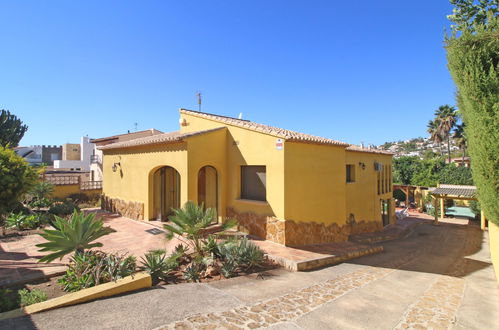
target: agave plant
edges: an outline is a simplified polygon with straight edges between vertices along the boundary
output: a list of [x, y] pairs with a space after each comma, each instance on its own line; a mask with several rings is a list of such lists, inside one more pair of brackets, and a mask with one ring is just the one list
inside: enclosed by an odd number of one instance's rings
[[179, 262], [180, 254], [174, 252], [171, 256], [167, 257], [165, 250], [151, 250], [144, 255], [141, 259], [141, 264], [140, 269], [149, 273], [155, 282], [159, 280], [164, 279], [168, 274], [170, 272], [179, 266]]
[[[182, 209], [173, 209], [174, 215], [169, 217], [169, 219], [173, 224], [165, 224], [164, 227], [167, 231], [167, 239], [170, 240], [177, 234], [179, 239], [184, 240], [187, 245], [193, 249], [196, 255], [204, 255], [205, 251], [203, 248], [202, 239], [204, 235], [204, 229], [211, 225], [211, 224], [215, 218], [216, 210], [209, 208], [205, 209], [203, 205], [197, 205], [189, 200]], [[227, 220], [222, 225], [222, 230], [226, 230], [235, 226], [236, 224], [235, 220]]]
[[41, 258], [38, 262], [50, 262], [58, 258], [62, 259], [62, 257], [72, 252], [83, 253], [85, 249], [89, 249], [103, 246], [100, 242], [92, 243], [92, 242], [103, 236], [104, 236], [116, 231], [109, 227], [104, 227], [101, 219], [95, 218], [95, 214], [91, 213], [85, 215], [84, 213], [75, 211], [68, 220], [55, 216], [54, 224], [55, 230], [46, 230], [39, 235], [47, 240], [47, 242], [35, 245], [41, 248], [39, 252], [52, 251], [56, 251]]

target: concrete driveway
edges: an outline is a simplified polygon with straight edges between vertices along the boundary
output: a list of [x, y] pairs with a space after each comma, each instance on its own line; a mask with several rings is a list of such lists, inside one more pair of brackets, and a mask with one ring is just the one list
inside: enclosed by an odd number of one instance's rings
[[445, 224], [438, 226], [422, 224], [406, 239], [383, 243], [385, 253], [359, 258], [354, 261], [310, 272], [289, 272], [281, 269], [265, 273], [263, 277], [255, 275], [204, 284], [184, 284], [163, 286], [126, 295], [0, 322], [1, 329], [151, 329], [156, 328], [179, 329], [230, 329], [247, 328], [296, 329], [419, 329], [427, 328], [442, 329], [499, 329], [499, 293], [488, 251], [488, 236], [476, 227]]

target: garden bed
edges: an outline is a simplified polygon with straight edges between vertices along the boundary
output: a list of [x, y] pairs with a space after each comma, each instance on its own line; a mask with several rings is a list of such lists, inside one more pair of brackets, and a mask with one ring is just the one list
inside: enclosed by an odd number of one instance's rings
[[[158, 281], [155, 285], [159, 286], [184, 283], [188, 283], [192, 282], [187, 280], [183, 277], [186, 268], [190, 265], [186, 263], [181, 265], [178, 270], [174, 271], [170, 274], [163, 280]], [[238, 272], [233, 276], [228, 278], [244, 276], [257, 273], [263, 273], [263, 272], [281, 267], [281, 266], [276, 263], [268, 258], [266, 256], [261, 265], [257, 266], [253, 268], [249, 271], [242, 271]], [[206, 283], [210, 282], [223, 280], [228, 279], [221, 274], [216, 274], [208, 275], [199, 279], [198, 283]]]
[[[68, 293], [64, 292], [61, 287], [57, 282], [62, 276], [55, 276], [55, 277], [39, 279], [26, 284], [20, 284], [14, 285], [4, 288], [0, 288], [2, 295], [0, 298], [0, 313], [16, 309], [20, 307], [20, 303], [18, 293], [19, 290], [27, 289], [31, 292], [39, 290], [46, 294], [46, 299], [51, 299], [59, 297]], [[5, 307], [10, 305], [10, 308]]]

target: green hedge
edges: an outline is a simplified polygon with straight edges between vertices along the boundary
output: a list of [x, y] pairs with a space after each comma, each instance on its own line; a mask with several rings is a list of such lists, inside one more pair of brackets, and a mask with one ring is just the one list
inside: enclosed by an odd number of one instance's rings
[[478, 190], [478, 197], [483, 210], [488, 219], [499, 225], [499, 163], [498, 159], [499, 149], [499, 122], [498, 118], [499, 110], [499, 20], [496, 16], [490, 20], [486, 26], [479, 26], [473, 31], [464, 31], [461, 35], [448, 38], [446, 43], [448, 66], [458, 91], [457, 98], [459, 108], [466, 126], [465, 130], [468, 140], [468, 148], [471, 159], [473, 178]]

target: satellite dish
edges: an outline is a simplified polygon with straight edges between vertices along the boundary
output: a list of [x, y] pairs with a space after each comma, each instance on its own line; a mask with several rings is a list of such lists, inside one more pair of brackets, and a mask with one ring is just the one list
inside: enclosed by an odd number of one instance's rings
[[239, 113], [238, 119], [242, 119], [243, 115], [242, 111], [241, 113]]

